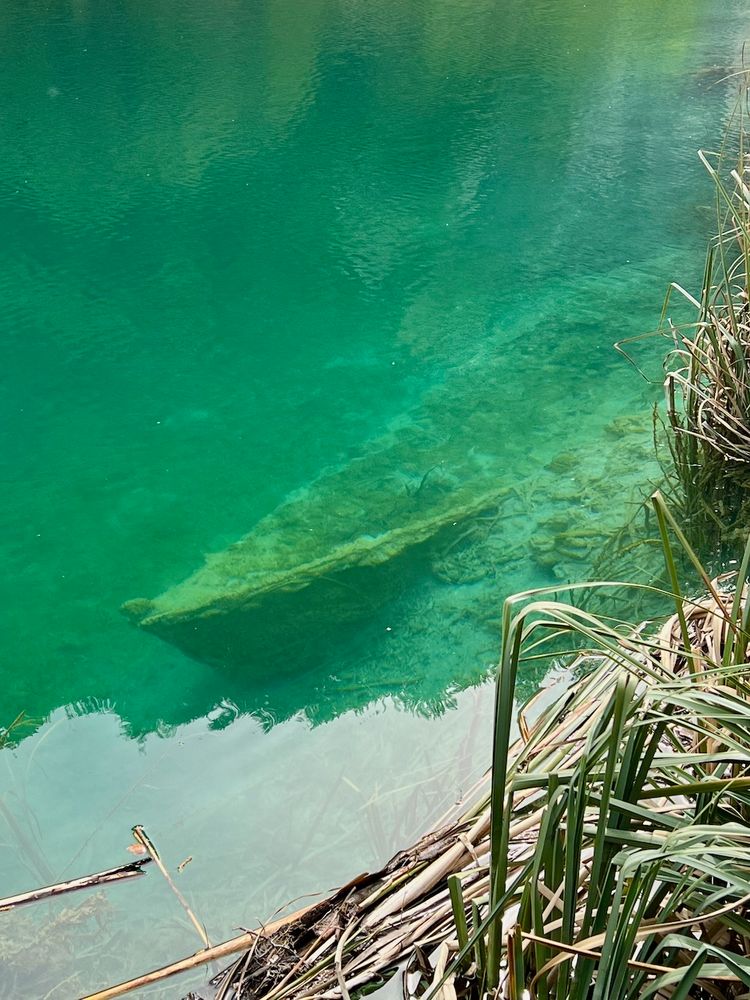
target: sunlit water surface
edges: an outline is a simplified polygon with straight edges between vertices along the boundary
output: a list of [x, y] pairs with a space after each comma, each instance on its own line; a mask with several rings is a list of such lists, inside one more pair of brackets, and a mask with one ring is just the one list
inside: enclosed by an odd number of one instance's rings
[[[695, 284], [711, 222], [711, 193], [694, 151], [718, 143], [732, 96], [723, 78], [737, 60], [747, 27], [744, 5], [732, 0], [616, 0], [612, 3], [468, 0], [304, 0], [6, 1], [0, 12], [2, 393], [2, 725], [23, 711], [36, 723], [0, 759], [0, 895], [126, 862], [131, 825], [142, 822], [173, 869], [190, 856], [179, 883], [215, 942], [263, 919], [296, 895], [333, 886], [382, 861], [439, 816], [488, 762], [491, 686], [477, 686], [496, 660], [501, 597], [517, 589], [585, 576], [592, 554], [550, 549], [582, 510], [606, 534], [629, 516], [632, 487], [654, 475], [647, 412], [659, 389], [641, 380], [610, 345], [654, 327], [668, 280]], [[117, 610], [123, 602], [173, 585], [322, 471], [367, 454], [430, 405], [451, 437], [474, 397], [487, 407], [484, 371], [499, 384], [492, 417], [501, 424], [494, 456], [515, 489], [480, 570], [425, 577], [351, 636], [332, 636], [327, 659], [304, 672], [239, 677], [203, 665], [131, 627]], [[2, 916], [0, 994], [13, 998], [73, 997], [194, 951], [199, 942], [167, 886], [154, 874], [128, 885]], [[655, 342], [639, 355], [654, 380], [665, 345]], [[407, 458], [393, 473], [417, 484], [426, 471]], [[172, 997], [201, 982], [199, 976], [166, 989]]]

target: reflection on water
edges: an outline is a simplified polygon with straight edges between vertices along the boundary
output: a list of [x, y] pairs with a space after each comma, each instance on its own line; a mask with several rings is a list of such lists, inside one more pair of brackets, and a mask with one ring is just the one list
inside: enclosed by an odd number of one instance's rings
[[[43, 8], [10, 0], [0, 10], [3, 157], [0, 161], [0, 296], [5, 337], [0, 424], [2, 603], [0, 724], [25, 709], [39, 729], [1, 759], [0, 886], [9, 892], [118, 862], [134, 822], [142, 822], [174, 865], [193, 854], [181, 882], [215, 938], [271, 912], [292, 895], [348, 878], [420, 830], [486, 758], [487, 688], [470, 689], [497, 657], [499, 605], [506, 591], [580, 577], [627, 508], [628, 493], [652, 468], [646, 410], [655, 393], [611, 352], [611, 343], [651, 327], [667, 280], [697, 278], [710, 217], [709, 193], [692, 151], [715, 142], [728, 97], [722, 70], [737, 57], [746, 14], [735, 0], [617, 0], [612, 4], [422, 0], [418, 3], [266, 0], [54, 2]], [[373, 442], [413, 426], [468, 452], [478, 439], [511, 491], [501, 520], [454, 551], [353, 635], [332, 632], [325, 657], [303, 673], [244, 676], [214, 670], [131, 628], [117, 610], [123, 601], [169, 588], [326, 470], [373, 454]], [[195, 942], [157, 880], [149, 876], [62, 920], [67, 902], [23, 914], [0, 985], [7, 996], [71, 995], [194, 948]], [[22, 928], [47, 927], [49, 963], [29, 981]], [[400, 454], [393, 476], [412, 485], [426, 472], [416, 455]], [[658, 378], [658, 346], [643, 361]], [[152, 920], [145, 943], [136, 905]]]
[[[1, 801], [18, 822], [18, 828], [3, 829], [4, 856], [11, 847], [15, 856], [12, 871], [3, 870], [3, 887], [9, 894], [54, 879], [95, 871], [129, 860], [130, 826], [142, 822], [215, 943], [232, 935], [238, 926], [255, 926], [280, 907], [309, 891], [331, 889], [336, 880], [378, 866], [443, 814], [484, 768], [490, 731], [491, 691], [478, 687], [455, 697], [453, 711], [440, 720], [414, 716], [386, 702], [312, 730], [299, 718], [267, 730], [247, 715], [219, 731], [212, 725], [220, 715], [182, 727], [170, 740], [154, 733], [137, 742], [121, 739], [117, 716], [107, 712], [72, 719], [58, 711], [44, 728], [3, 757], [0, 778]], [[195, 951], [199, 940], [160, 876], [151, 869], [146, 877], [96, 893], [64, 897], [52, 903], [2, 915], [2, 936], [5, 943], [2, 996], [43, 997], [63, 973], [75, 975], [65, 997]], [[49, 958], [39, 966], [39, 938], [29, 950], [31, 929], [44, 943]], [[174, 869], [189, 856], [192, 860], [179, 875]], [[13, 983], [26, 982], [26, 987], [13, 994]]]

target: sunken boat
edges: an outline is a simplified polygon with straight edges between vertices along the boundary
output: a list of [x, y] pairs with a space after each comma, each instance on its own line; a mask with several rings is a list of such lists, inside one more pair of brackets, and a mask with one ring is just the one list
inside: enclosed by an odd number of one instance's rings
[[177, 646], [192, 657], [211, 664], [245, 666], [272, 662], [276, 666], [294, 669], [321, 656], [332, 638], [372, 617], [463, 538], [469, 520], [499, 507], [505, 488], [478, 481], [481, 469], [471, 480], [460, 483], [444, 462], [431, 467], [420, 478], [384, 473], [381, 479], [376, 474], [379, 462], [372, 455], [318, 480], [305, 491], [300, 491], [255, 525], [249, 534], [220, 552], [208, 555], [201, 569], [152, 600], [138, 598], [124, 605], [122, 610], [142, 628]]
[[[513, 363], [531, 366], [535, 374], [514, 372], [503, 330], [485, 338], [480, 352], [459, 358], [444, 382], [427, 392], [416, 409], [366, 445], [360, 457], [327, 472], [294, 493], [261, 520], [245, 536], [218, 553], [209, 554], [196, 572], [152, 599], [128, 600], [122, 610], [137, 626], [180, 648], [192, 658], [214, 665], [295, 670], [320, 658], [349, 630], [356, 631], [433, 568], [439, 579], [446, 554], [455, 553], [480, 520], [500, 533], [498, 546], [510, 546], [502, 522], [513, 522], [513, 535], [529, 531], [532, 545], [546, 544], [548, 532], [539, 524], [532, 499], [519, 499], [518, 484], [525, 478], [530, 485], [540, 473], [560, 475], [550, 460], [559, 450], [559, 441], [575, 440], [586, 399], [570, 400], [537, 362], [536, 345], [543, 338], [547, 358], [558, 352], [563, 362], [578, 343], [581, 308], [579, 294], [565, 301], [556, 293], [554, 324], [544, 309], [513, 323], [518, 350]], [[614, 529], [600, 510], [619, 518], [624, 469], [619, 467], [612, 497], [613, 476], [595, 470], [585, 487], [583, 471], [565, 476], [562, 495], [565, 506], [594, 519], [582, 526], [592, 546]], [[637, 297], [644, 276], [630, 273], [614, 284], [623, 303]], [[606, 393], [606, 372], [598, 373], [596, 397]], [[599, 455], [587, 449], [586, 464], [601, 464]], [[451, 338], [445, 354], [457, 355], [456, 338]], [[650, 429], [635, 436], [650, 447]], [[482, 339], [475, 329], [466, 340], [472, 346]], [[644, 461], [642, 450], [633, 464], [640, 470]], [[508, 434], [511, 424], [526, 434]], [[551, 426], [539, 413], [548, 413]]]

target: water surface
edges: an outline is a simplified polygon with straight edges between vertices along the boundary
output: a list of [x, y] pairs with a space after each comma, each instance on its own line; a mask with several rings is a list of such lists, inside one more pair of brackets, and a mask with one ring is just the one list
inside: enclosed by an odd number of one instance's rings
[[[747, 15], [733, 0], [566, 2], [263, 0], [7, 3], [1, 13], [0, 292], [4, 334], [1, 435], [3, 604], [0, 724], [24, 710], [38, 727], [0, 761], [2, 894], [124, 861], [130, 826], [140, 821], [174, 865], [192, 855], [180, 882], [216, 940], [257, 921], [298, 893], [328, 887], [381, 860], [434, 819], [487, 761], [488, 687], [472, 688], [497, 657], [499, 603], [510, 590], [584, 576], [599, 542], [629, 515], [631, 488], [653, 475], [647, 409], [658, 393], [612, 352], [612, 343], [653, 327], [668, 280], [696, 281], [711, 220], [711, 193], [694, 151], [718, 143], [731, 95], [722, 78], [739, 55]], [[288, 497], [427, 421], [457, 448], [492, 450], [487, 476], [505, 476], [514, 496], [487, 543], [438, 575], [428, 574], [352, 637], [332, 635], [328, 657], [302, 674], [239, 676], [212, 669], [133, 629], [118, 612], [123, 601], [172, 586]], [[151, 877], [115, 890], [63, 927], [60, 905], [5, 919], [11, 936], [32, 927], [57, 942], [44, 969], [17, 945], [0, 973], [6, 996], [71, 996], [194, 950], [196, 943], [168, 891]], [[413, 485], [428, 471], [407, 450], [392, 473]], [[657, 380], [662, 345], [652, 345], [641, 358]], [[569, 539], [582, 527], [598, 541], [578, 549]], [[150, 913], [145, 937], [137, 908]]]

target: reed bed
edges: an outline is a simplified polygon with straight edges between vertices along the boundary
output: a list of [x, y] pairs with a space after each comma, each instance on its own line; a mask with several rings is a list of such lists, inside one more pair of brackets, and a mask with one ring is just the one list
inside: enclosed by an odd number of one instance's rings
[[[493, 767], [459, 811], [376, 874], [358, 878], [330, 898], [286, 919], [274, 933], [257, 930], [251, 947], [214, 981], [217, 1000], [229, 998], [343, 998], [369, 991], [399, 968], [404, 997], [599, 1000], [715, 998], [737, 1000], [750, 994], [750, 668], [747, 662], [750, 544], [735, 575], [709, 578], [658, 494], [653, 499], [673, 591], [674, 613], [638, 627], [590, 613], [573, 604], [579, 588], [569, 587], [568, 601], [543, 590], [515, 596], [505, 603], [503, 650], [498, 673]], [[552, 703], [540, 710], [540, 693], [518, 711], [513, 697], [519, 666], [532, 657], [560, 665], [561, 645], [575, 651], [572, 682], [560, 686]], [[680, 592], [674, 541], [695, 565], [702, 597]], [[602, 590], [624, 584], [593, 584]]]
[[[747, 73], [743, 73], [734, 129], [728, 131], [724, 149], [719, 153], [698, 153], [714, 184], [717, 208], [717, 234], [709, 245], [700, 293], [697, 297], [675, 282], [671, 285], [663, 308], [662, 325], [674, 342], [665, 383], [671, 459], [681, 504], [681, 521], [688, 527], [724, 540], [734, 531], [745, 532], [750, 519], [748, 495], [750, 476], [750, 156], [745, 149], [744, 119], [747, 113], [748, 88]], [[676, 325], [669, 316], [675, 294], [695, 312], [693, 322]], [[737, 132], [736, 144], [730, 137]]]

